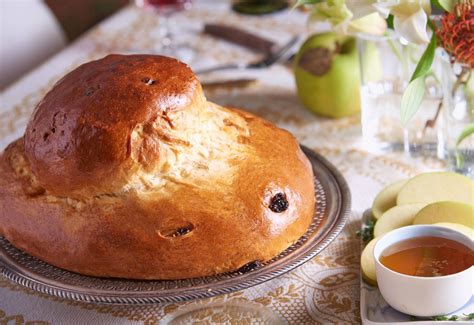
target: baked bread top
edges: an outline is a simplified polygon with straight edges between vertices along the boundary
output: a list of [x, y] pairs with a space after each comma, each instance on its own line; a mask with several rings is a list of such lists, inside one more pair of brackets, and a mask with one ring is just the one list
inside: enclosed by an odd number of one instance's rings
[[88, 275], [144, 279], [173, 279], [203, 276], [237, 269], [250, 262], [269, 260], [289, 246], [305, 233], [312, 219], [315, 202], [312, 169], [294, 137], [270, 123], [249, 113], [235, 109], [225, 108], [207, 101], [197, 78], [187, 66], [174, 59], [160, 56], [140, 55], [127, 56], [111, 55], [102, 59], [84, 64], [61, 79], [37, 106], [27, 127], [24, 137], [11, 144], [0, 158], [0, 232], [17, 247], [56, 266]]
[[206, 102], [199, 82], [188, 67], [174, 59], [158, 56], [136, 55], [132, 56], [110, 55], [103, 59], [80, 66], [58, 82], [38, 105], [25, 132], [25, 151], [34, 173], [43, 187], [54, 194], [78, 197], [88, 197], [121, 190], [137, 172], [159, 173], [168, 160], [166, 146], [183, 148], [192, 146], [190, 142], [203, 140], [187, 138], [190, 126], [195, 129], [201, 126], [191, 124], [205, 120]]

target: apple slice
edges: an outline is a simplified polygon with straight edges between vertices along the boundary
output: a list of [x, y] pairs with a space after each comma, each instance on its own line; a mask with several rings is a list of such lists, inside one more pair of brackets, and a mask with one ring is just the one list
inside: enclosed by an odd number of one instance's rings
[[406, 204], [408, 205], [396, 206], [383, 213], [381, 217], [377, 221], [374, 228], [374, 236], [378, 237], [390, 231], [404, 226], [411, 225], [414, 219], [418, 212], [426, 206], [426, 204]]
[[374, 258], [373, 251], [375, 245], [379, 238], [374, 238], [366, 245], [362, 252], [361, 257], [361, 267], [362, 275], [365, 280], [372, 285], [377, 285], [376, 273], [375, 268], [375, 262]]
[[372, 214], [375, 219], [379, 219], [382, 214], [389, 209], [395, 206], [397, 202], [397, 196], [401, 188], [405, 185], [408, 180], [400, 180], [385, 187], [375, 198], [372, 207]]
[[427, 204], [439, 201], [451, 201], [462, 202], [470, 204], [474, 202], [474, 181], [467, 177], [459, 174], [448, 172], [433, 172], [421, 174], [409, 180], [401, 189], [397, 197], [397, 205], [417, 203], [425, 203]]
[[446, 201], [439, 202], [436, 202], [428, 205], [419, 211], [413, 221], [414, 224], [432, 224], [442, 222], [447, 222], [460, 224], [474, 229], [474, 205], [460, 202]]
[[436, 223], [433, 225], [445, 227], [453, 230], [458, 231], [464, 234], [474, 240], [474, 229], [471, 228], [461, 224], [446, 222], [442, 222], [440, 223]]

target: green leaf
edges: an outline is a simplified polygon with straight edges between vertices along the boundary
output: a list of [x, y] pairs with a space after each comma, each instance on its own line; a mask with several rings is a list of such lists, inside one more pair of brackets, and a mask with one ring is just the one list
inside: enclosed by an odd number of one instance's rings
[[432, 4], [433, 4], [440, 9], [450, 12], [451, 12], [456, 2], [456, 0], [431, 0]]
[[324, 1], [322, 0], [299, 0], [297, 1], [296, 1], [293, 7], [294, 8], [304, 5], [310, 4], [314, 4]]
[[401, 121], [405, 126], [415, 114], [418, 110], [422, 102], [424, 96], [425, 90], [425, 77], [419, 77], [410, 82], [403, 94], [401, 102]]
[[373, 233], [375, 224], [374, 220], [369, 220], [367, 223], [362, 226], [361, 230], [358, 230], [356, 233], [357, 236], [361, 237], [364, 243], [366, 243], [373, 239], [374, 237]]
[[460, 146], [458, 145], [466, 138], [473, 134], [474, 134], [474, 123], [471, 123], [464, 128], [461, 133], [458, 137], [456, 141], [456, 146]]
[[425, 91], [425, 78], [430, 70], [434, 57], [437, 44], [436, 33], [433, 33], [430, 41], [415, 69], [409, 84], [402, 97], [401, 108], [401, 120], [404, 125], [406, 125], [418, 110], [422, 102]]
[[424, 52], [420, 60], [417, 65], [413, 74], [410, 80], [410, 82], [418, 78], [426, 75], [430, 69], [433, 62], [434, 57], [437, 44], [436, 33], [433, 33], [430, 42]]
[[351, 19], [353, 14], [346, 5], [344, 0], [329, 0], [325, 1], [319, 1], [313, 6], [312, 11], [309, 17], [309, 21], [328, 21], [334, 26]]
[[454, 321], [458, 320], [459, 317], [456, 315], [449, 316], [441, 315], [440, 316], [436, 316], [432, 317], [433, 320], [438, 321]]
[[471, 314], [462, 314], [469, 320], [474, 320], [474, 313], [469, 313]]
[[394, 16], [391, 14], [390, 13], [386, 19], [387, 25], [388, 28], [393, 29], [394, 29]]
[[455, 150], [455, 156], [456, 166], [457, 168], [461, 168], [463, 167], [465, 162], [464, 155], [457, 150]]

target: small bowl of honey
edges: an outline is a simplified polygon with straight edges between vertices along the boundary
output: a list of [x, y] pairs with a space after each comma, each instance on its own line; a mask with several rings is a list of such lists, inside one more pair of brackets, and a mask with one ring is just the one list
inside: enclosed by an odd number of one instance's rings
[[378, 240], [373, 251], [375, 260], [377, 281], [379, 289], [386, 302], [395, 309], [406, 314], [421, 317], [427, 317], [450, 314], [465, 305], [474, 294], [474, 243], [472, 239], [460, 232], [448, 228], [430, 225], [413, 225], [391, 231]]

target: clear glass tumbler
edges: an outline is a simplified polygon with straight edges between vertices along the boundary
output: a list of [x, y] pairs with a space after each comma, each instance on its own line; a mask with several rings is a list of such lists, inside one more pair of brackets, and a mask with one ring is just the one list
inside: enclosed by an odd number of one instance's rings
[[444, 51], [438, 56], [442, 66], [442, 81], [444, 97], [443, 104], [444, 117], [446, 121], [444, 131], [446, 142], [446, 147], [447, 165], [448, 169], [465, 175], [474, 178], [474, 76], [473, 69], [468, 65], [450, 62], [448, 55]]
[[172, 26], [176, 26], [174, 20], [175, 14], [184, 10], [189, 10], [192, 6], [192, 0], [135, 0], [136, 6], [145, 10], [145, 11], [160, 17], [160, 22], [158, 32], [157, 42], [152, 50], [158, 54], [173, 57], [185, 62], [188, 63], [194, 58], [195, 54], [193, 49], [186, 45], [178, 42], [172, 30]]
[[361, 72], [361, 119], [362, 131], [365, 149], [372, 152], [381, 153], [391, 151], [401, 151], [412, 156], [437, 156], [441, 159], [444, 154], [443, 135], [442, 131], [443, 117], [439, 112], [439, 108], [442, 98], [442, 91], [437, 72], [436, 64], [430, 76], [426, 80], [426, 90], [424, 99], [419, 110], [406, 126], [402, 125], [400, 117], [402, 95], [408, 84], [411, 76], [425, 48], [413, 44], [409, 44], [395, 34], [389, 34], [381, 37], [377, 36], [358, 35], [358, 48]]

